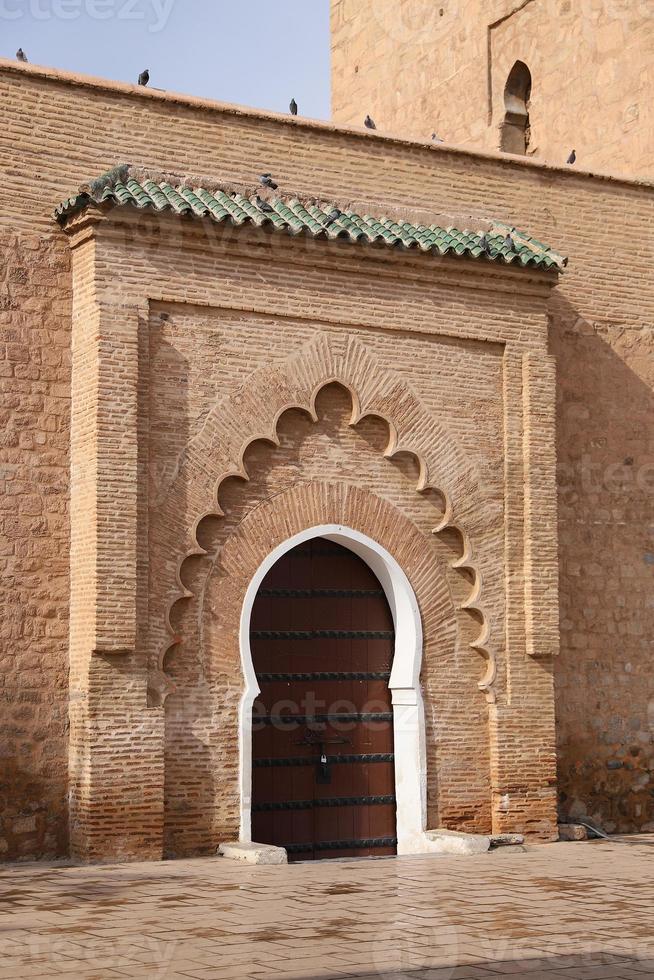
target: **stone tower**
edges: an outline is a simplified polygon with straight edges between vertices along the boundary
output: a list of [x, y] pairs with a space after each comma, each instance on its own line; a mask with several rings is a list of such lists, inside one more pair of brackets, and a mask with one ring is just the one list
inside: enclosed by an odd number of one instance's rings
[[333, 118], [339, 124], [360, 124], [369, 112], [381, 132], [428, 141], [434, 132], [447, 142], [476, 149], [524, 154], [562, 165], [574, 147], [580, 168], [647, 177], [654, 176], [654, 12], [651, 0], [332, 0]]

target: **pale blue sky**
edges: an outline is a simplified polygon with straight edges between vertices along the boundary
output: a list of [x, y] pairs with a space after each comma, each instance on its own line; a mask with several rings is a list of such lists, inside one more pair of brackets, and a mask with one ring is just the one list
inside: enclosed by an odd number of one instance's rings
[[135, 81], [142, 68], [150, 68], [152, 86], [277, 111], [287, 111], [291, 95], [298, 100], [301, 114], [316, 118], [329, 118], [329, 0], [163, 0], [0, 0], [0, 54], [11, 58], [20, 46], [31, 62], [118, 80]]

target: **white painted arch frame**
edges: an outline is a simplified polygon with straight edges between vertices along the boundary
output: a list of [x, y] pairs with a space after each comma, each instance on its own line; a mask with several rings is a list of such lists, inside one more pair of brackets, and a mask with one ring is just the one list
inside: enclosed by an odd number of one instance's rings
[[392, 613], [395, 631], [395, 650], [389, 686], [392, 695], [395, 765], [396, 823], [399, 854], [421, 853], [431, 849], [426, 833], [426, 757], [424, 711], [420, 682], [423, 643], [421, 618], [416, 596], [405, 573], [389, 552], [370, 537], [343, 525], [330, 524], [311, 527], [289, 538], [273, 550], [260, 565], [246, 592], [240, 619], [240, 649], [245, 687], [239, 711], [240, 781], [240, 840], [251, 841], [252, 745], [252, 708], [259, 691], [250, 648], [250, 622], [253, 605], [261, 583], [270, 569], [286, 553], [311, 538], [324, 537], [348, 548], [366, 562], [378, 579], [384, 591]]

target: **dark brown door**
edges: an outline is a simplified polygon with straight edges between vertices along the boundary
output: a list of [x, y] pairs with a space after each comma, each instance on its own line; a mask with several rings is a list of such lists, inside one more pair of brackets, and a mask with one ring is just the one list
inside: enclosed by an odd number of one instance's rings
[[290, 860], [392, 854], [396, 851], [395, 795], [392, 709], [388, 685], [394, 647], [393, 618], [380, 584], [365, 562], [348, 549], [318, 537], [290, 551], [275, 564], [262, 583], [253, 608], [250, 637], [254, 665], [261, 691], [253, 710], [253, 767], [252, 840], [286, 846]]

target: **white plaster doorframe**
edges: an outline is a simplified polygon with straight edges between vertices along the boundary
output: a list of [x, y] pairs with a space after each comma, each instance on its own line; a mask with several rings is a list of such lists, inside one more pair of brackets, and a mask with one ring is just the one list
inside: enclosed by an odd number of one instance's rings
[[388, 551], [368, 536], [342, 525], [328, 524], [309, 528], [288, 539], [273, 550], [260, 565], [246, 592], [240, 620], [240, 649], [245, 687], [239, 711], [240, 783], [240, 840], [251, 841], [252, 745], [252, 708], [259, 691], [250, 648], [250, 621], [253, 605], [263, 579], [279, 558], [299, 544], [316, 537], [324, 537], [349, 549], [365, 561], [377, 577], [384, 591], [392, 613], [395, 631], [395, 650], [389, 685], [392, 695], [394, 736], [397, 848], [399, 854], [423, 853], [434, 848], [425, 833], [426, 815], [426, 758], [424, 712], [420, 681], [423, 642], [421, 618], [416, 596], [403, 570]]

